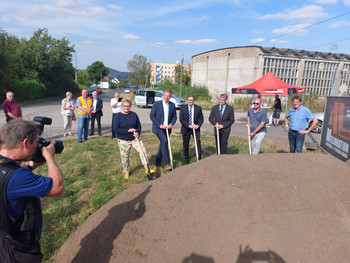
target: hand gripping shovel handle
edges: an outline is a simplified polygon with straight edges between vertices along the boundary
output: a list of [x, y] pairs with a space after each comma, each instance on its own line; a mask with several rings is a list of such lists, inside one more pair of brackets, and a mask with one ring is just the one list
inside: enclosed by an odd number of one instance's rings
[[217, 125], [216, 128], [217, 134], [216, 132], [217, 138], [217, 143], [218, 155], [221, 155], [220, 150], [220, 144], [219, 133], [219, 129]]
[[193, 135], [195, 147], [197, 162], [199, 159], [198, 148], [197, 143], [195, 130], [193, 127]]
[[168, 147], [170, 160], [172, 171], [173, 169], [173, 160], [171, 148], [170, 138], [168, 128], [166, 128], [166, 132], [168, 144]]

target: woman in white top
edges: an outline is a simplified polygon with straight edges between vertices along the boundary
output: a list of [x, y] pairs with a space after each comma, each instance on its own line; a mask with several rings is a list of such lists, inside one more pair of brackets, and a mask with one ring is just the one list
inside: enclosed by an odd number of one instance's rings
[[66, 137], [67, 135], [72, 136], [71, 129], [72, 124], [72, 120], [74, 113], [74, 102], [72, 98], [73, 94], [70, 92], [66, 92], [66, 98], [62, 100], [61, 114], [63, 115], [64, 123], [63, 128], [64, 126], [64, 135], [62, 136]]

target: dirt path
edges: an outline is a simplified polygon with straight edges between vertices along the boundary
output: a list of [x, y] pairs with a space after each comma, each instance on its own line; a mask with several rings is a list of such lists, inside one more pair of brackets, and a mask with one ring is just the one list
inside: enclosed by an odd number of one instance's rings
[[265, 154], [256, 156], [240, 155], [212, 156], [193, 164], [181, 167], [155, 181], [134, 186], [122, 192], [90, 217], [77, 230], [57, 253], [56, 262], [184, 262], [211, 263], [296, 262], [318, 263], [323, 262], [350, 262], [350, 166], [326, 154]]

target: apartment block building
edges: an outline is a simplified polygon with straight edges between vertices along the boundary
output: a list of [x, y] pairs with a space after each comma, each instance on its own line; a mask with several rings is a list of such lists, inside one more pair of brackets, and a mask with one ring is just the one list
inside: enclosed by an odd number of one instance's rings
[[[175, 67], [179, 64], [163, 63], [151, 63], [151, 77], [150, 81], [151, 85], [158, 85], [162, 83], [165, 79], [167, 79], [172, 82], [175, 83], [175, 74], [176, 76]], [[183, 65], [183, 70], [185, 70], [189, 73], [191, 69], [191, 65]]]

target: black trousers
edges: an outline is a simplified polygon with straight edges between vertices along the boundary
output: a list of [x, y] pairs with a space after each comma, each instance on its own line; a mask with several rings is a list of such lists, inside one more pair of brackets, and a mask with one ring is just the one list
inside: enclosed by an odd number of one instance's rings
[[[181, 135], [183, 136], [183, 151], [185, 163], [189, 163], [189, 146], [191, 135], [193, 138], [193, 131], [192, 129], [188, 129], [186, 133], [186, 134]], [[198, 158], [201, 159], [201, 149], [200, 134], [200, 130], [196, 129], [198, 130], [195, 131], [197, 144], [198, 152]]]
[[[219, 134], [220, 148], [220, 154], [226, 154], [227, 149], [228, 139], [230, 135], [230, 132], [225, 132], [221, 130], [219, 130]], [[217, 153], [218, 151], [217, 145], [218, 145], [217, 141], [216, 128], [214, 132], [215, 137], [216, 147]]]
[[98, 134], [101, 135], [101, 116], [102, 115], [98, 114], [95, 113], [90, 116], [91, 123], [91, 127], [90, 134], [94, 135], [95, 120], [96, 118], [98, 129]]
[[112, 127], [111, 125], [112, 138], [115, 138], [116, 136], [116, 132], [113, 131], [114, 124], [115, 120], [115, 116], [119, 113], [112, 113]]

